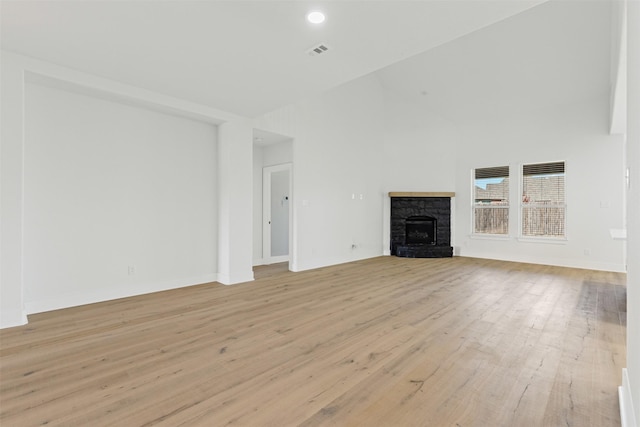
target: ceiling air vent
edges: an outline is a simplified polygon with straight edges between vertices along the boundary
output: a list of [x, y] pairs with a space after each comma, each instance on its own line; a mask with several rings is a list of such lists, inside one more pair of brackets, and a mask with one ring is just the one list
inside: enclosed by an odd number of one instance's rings
[[310, 49], [309, 49], [307, 53], [311, 56], [316, 56], [325, 53], [329, 50], [329, 48], [325, 43], [321, 43], [317, 45]]

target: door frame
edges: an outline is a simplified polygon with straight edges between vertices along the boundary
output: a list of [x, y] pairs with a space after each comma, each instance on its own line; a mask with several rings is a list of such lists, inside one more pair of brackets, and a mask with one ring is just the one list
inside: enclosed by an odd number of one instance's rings
[[[283, 164], [263, 167], [263, 187], [262, 191], [263, 195], [262, 236], [262, 254], [263, 264], [267, 265], [280, 262], [291, 262], [292, 255], [293, 209], [292, 192], [293, 188], [292, 181], [292, 163], [285, 163]], [[289, 179], [288, 230], [289, 237], [288, 255], [272, 257], [271, 254], [271, 175], [275, 172], [289, 171]]]

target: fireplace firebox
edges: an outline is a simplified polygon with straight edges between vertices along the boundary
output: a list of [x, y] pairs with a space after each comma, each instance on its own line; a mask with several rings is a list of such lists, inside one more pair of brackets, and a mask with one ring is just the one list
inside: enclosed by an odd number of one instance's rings
[[423, 244], [436, 245], [436, 226], [437, 222], [436, 218], [428, 216], [410, 216], [405, 221], [406, 244]]

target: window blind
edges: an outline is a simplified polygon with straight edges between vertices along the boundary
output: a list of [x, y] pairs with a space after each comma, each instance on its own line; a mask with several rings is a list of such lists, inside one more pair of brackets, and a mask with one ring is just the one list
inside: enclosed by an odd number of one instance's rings
[[509, 177], [509, 166], [501, 166], [497, 167], [481, 168], [475, 169], [475, 179], [500, 178]]
[[564, 174], [565, 170], [565, 162], [553, 162], [551, 163], [527, 164], [523, 165], [523, 175], [527, 176], [536, 175], [545, 175], [560, 174]]

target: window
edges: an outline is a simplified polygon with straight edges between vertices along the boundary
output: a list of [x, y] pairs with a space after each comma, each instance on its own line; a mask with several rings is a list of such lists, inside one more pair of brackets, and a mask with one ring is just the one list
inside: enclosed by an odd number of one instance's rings
[[473, 208], [474, 216], [474, 225], [473, 232], [476, 234], [507, 235], [509, 231], [509, 166], [494, 167], [474, 169], [474, 204]]
[[552, 163], [524, 164], [522, 171], [522, 193], [521, 216], [522, 221], [521, 236], [526, 237], [549, 237], [558, 238], [565, 237], [566, 204], [565, 199], [565, 162], [554, 162]]

